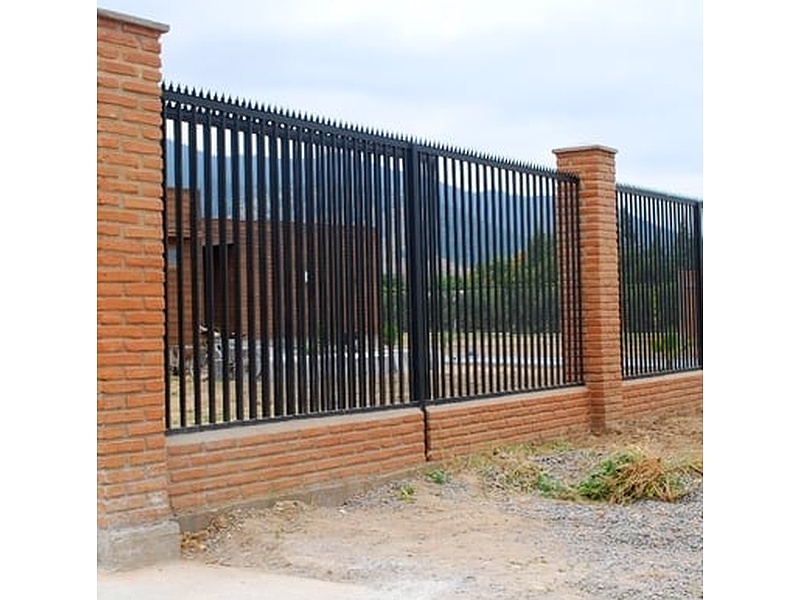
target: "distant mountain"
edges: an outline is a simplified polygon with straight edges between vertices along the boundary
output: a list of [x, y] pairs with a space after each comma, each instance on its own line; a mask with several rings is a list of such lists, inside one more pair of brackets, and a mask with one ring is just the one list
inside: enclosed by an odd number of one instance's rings
[[[439, 245], [441, 262], [469, 269], [479, 263], [492, 261], [499, 257], [508, 258], [522, 251], [536, 233], [551, 234], [554, 230], [555, 203], [552, 197], [524, 197], [507, 194], [500, 191], [479, 192], [466, 190], [439, 182], [438, 199], [431, 210], [429, 203], [427, 210], [438, 214], [424, 214], [423, 219], [431, 228], [426, 231], [429, 242]], [[220, 203], [228, 219], [233, 215], [233, 156], [227, 155], [221, 159], [214, 155], [207, 157], [201, 149], [196, 154], [196, 188], [200, 194], [200, 210], [203, 215], [206, 198], [204, 191], [209, 186], [212, 219], [220, 215]], [[402, 183], [394, 199], [379, 195], [376, 209], [370, 226], [387, 230], [386, 239], [393, 237], [395, 223], [387, 214], [398, 215], [403, 228], [406, 215], [394, 204], [403, 199]], [[183, 189], [190, 188], [190, 164], [188, 147], [184, 145], [181, 154], [181, 177], [177, 176], [176, 144], [169, 138], [166, 142], [167, 187], [176, 187], [179, 180]], [[310, 205], [299, 207], [291, 205], [288, 214], [284, 214], [283, 206], [278, 207], [279, 219], [284, 220], [310, 219]], [[239, 173], [238, 192], [241, 217], [245, 216], [246, 185], [244, 174], [245, 159], [240, 155], [238, 163]], [[314, 209], [317, 220], [340, 223], [344, 220], [341, 211], [334, 214], [317, 202]], [[268, 219], [272, 216], [269, 161], [264, 174], [266, 189]], [[226, 199], [219, 203], [219, 185], [221, 173], [225, 180]], [[255, 185], [257, 158], [253, 157], [251, 166]], [[405, 257], [405, 240], [401, 240], [400, 254]], [[282, 196], [281, 178], [279, 174], [278, 198]], [[283, 172], [280, 158], [277, 163], [278, 173]], [[211, 167], [206, 178], [205, 169], [207, 160]], [[290, 163], [287, 167], [291, 173], [295, 164]], [[289, 178], [290, 194], [294, 182]], [[353, 214], [351, 222], [356, 220]]]

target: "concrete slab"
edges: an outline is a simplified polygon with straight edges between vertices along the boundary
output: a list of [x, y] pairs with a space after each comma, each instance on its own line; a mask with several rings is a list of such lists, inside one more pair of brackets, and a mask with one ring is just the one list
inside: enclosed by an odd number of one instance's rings
[[380, 592], [356, 585], [329, 582], [267, 573], [259, 570], [207, 565], [190, 561], [175, 561], [129, 571], [113, 572], [97, 570], [97, 600], [166, 600], [184, 598], [195, 600], [257, 600], [279, 598], [283, 600], [375, 600], [387, 597]]

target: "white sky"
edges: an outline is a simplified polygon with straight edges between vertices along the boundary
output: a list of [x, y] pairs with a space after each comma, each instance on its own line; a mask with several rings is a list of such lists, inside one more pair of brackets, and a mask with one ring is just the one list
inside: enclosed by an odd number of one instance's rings
[[162, 39], [164, 80], [236, 97], [554, 168], [553, 148], [599, 143], [617, 149], [617, 181], [674, 194], [702, 198], [702, 80], [702, 3], [696, 0], [535, 0], [451, 1], [301, 0], [105, 0], [99, 7], [161, 22], [171, 27]]

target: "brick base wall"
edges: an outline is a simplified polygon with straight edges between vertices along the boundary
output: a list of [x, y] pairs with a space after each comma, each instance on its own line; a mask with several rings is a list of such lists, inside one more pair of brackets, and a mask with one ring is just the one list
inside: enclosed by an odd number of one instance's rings
[[195, 513], [207, 513], [222, 508], [268, 501], [288, 492], [301, 492], [344, 482], [356, 478], [367, 479], [371, 476], [395, 473], [415, 467], [425, 462], [423, 414], [415, 407], [384, 412], [300, 420], [170, 436], [167, 443], [168, 467], [170, 474], [169, 492], [173, 511], [177, 517], [186, 517]]
[[429, 407], [429, 459], [436, 460], [467, 454], [497, 445], [550, 439], [569, 432], [587, 432], [590, 427], [590, 399], [588, 390], [584, 387], [573, 389], [485, 400], [479, 400], [439, 405]]
[[647, 415], [681, 411], [701, 407], [703, 403], [703, 371], [698, 371], [624, 381], [622, 389], [626, 420]]
[[[425, 425], [422, 411], [414, 407], [366, 414], [307, 419], [168, 436], [167, 445], [168, 488], [173, 514], [184, 524], [197, 522], [214, 512], [240, 506], [265, 505], [279, 497], [313, 495], [315, 490], [352, 489], [422, 466], [425, 462], [457, 457], [505, 444], [546, 441], [591, 431], [591, 398], [588, 388], [580, 387], [507, 397], [433, 405], [428, 407], [428, 457], [425, 453]], [[623, 382], [622, 388], [626, 419], [702, 406], [702, 371]], [[331, 491], [333, 503], [339, 497]]]

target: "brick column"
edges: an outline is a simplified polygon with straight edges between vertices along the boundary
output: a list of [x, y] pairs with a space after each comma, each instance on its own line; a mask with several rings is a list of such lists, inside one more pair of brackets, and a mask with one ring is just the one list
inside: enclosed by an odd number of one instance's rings
[[106, 569], [129, 568], [180, 557], [178, 522], [173, 521], [167, 489], [168, 475], [166, 464], [164, 388], [164, 319], [162, 197], [160, 36], [168, 30], [167, 26], [99, 9], [97, 13], [97, 480], [98, 566]]
[[588, 146], [554, 150], [558, 170], [574, 173], [580, 178], [580, 205], [581, 285], [583, 320], [583, 361], [585, 382], [589, 390], [591, 401], [591, 427], [596, 432], [617, 428], [623, 418], [623, 408], [620, 333], [620, 317], [616, 205], [615, 150], [601, 146]]

